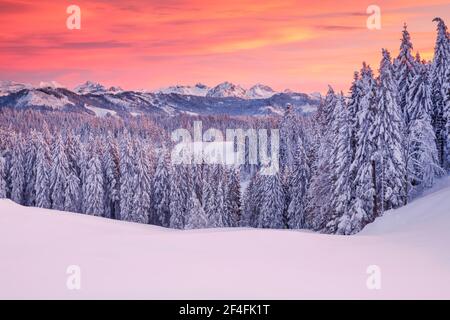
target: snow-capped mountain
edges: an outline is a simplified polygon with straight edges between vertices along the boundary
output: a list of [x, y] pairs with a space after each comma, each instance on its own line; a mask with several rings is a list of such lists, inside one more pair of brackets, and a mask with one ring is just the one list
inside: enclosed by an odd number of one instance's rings
[[246, 98], [249, 99], [260, 99], [269, 98], [273, 96], [273, 95], [277, 93], [270, 87], [266, 85], [260, 84], [256, 84], [249, 89], [246, 94]]
[[198, 84], [192, 87], [186, 86], [175, 86], [170, 89], [155, 92], [143, 91], [127, 91], [117, 87], [108, 88], [101, 84], [88, 81], [71, 91], [54, 82], [42, 84], [36, 87], [10, 82], [1, 82], [0, 107], [21, 108], [33, 108], [39, 110], [60, 110], [72, 112], [81, 112], [101, 116], [109, 113], [119, 116], [157, 113], [170, 116], [178, 114], [205, 115], [215, 115], [219, 114], [234, 115], [267, 115], [271, 114], [282, 115], [287, 103], [291, 104], [297, 112], [307, 114], [315, 111], [319, 102], [308, 95], [294, 92], [282, 93], [276, 93], [270, 87], [262, 85], [255, 85], [247, 91], [243, 88], [227, 82], [221, 84], [211, 89], [204, 85]]
[[232, 97], [245, 99], [247, 93], [245, 89], [238, 85], [233, 84], [229, 82], [223, 82], [214, 87], [210, 89], [206, 95], [207, 97], [222, 98]]
[[121, 87], [117, 86], [113, 86], [109, 88], [108, 91], [108, 92], [115, 93], [119, 93], [124, 91]]
[[198, 83], [194, 86], [184, 85], [180, 85], [172, 86], [158, 90], [157, 93], [169, 94], [173, 93], [183, 95], [201, 96], [205, 97], [208, 92], [210, 88], [202, 83]]
[[268, 86], [261, 84], [256, 84], [247, 90], [241, 86], [233, 84], [229, 82], [224, 82], [212, 88], [209, 87], [201, 83], [197, 83], [195, 86], [185, 85], [179, 85], [167, 87], [156, 91], [156, 93], [170, 94], [174, 93], [175, 94], [196, 96], [218, 98], [223, 98], [232, 97], [246, 99], [260, 99], [269, 98], [277, 93], [273, 89]]
[[54, 88], [52, 89], [61, 88], [65, 88], [64, 86], [57, 82], [56, 81], [44, 82], [41, 81], [39, 85], [39, 88]]
[[104, 93], [107, 91], [106, 87], [98, 83], [90, 81], [88, 81], [84, 83], [76, 87], [75, 86], [74, 92], [78, 93], [79, 94], [99, 94]]
[[33, 85], [19, 83], [12, 81], [0, 81], [0, 96], [5, 96], [19, 91], [25, 89], [31, 89]]
[[107, 93], [119, 93], [124, 91], [121, 87], [117, 86], [113, 86], [109, 88], [108, 88], [103, 85], [99, 83], [90, 81], [86, 81], [86, 82], [76, 87], [75, 86], [74, 92], [84, 95], [87, 94], [92, 94], [99, 95]]

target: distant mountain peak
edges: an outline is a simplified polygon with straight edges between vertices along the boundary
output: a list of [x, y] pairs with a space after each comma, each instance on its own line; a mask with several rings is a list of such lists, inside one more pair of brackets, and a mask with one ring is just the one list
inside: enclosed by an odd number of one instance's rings
[[209, 90], [206, 96], [208, 97], [223, 98], [229, 97], [246, 98], [246, 90], [240, 86], [227, 81], [221, 83], [214, 87]]
[[210, 88], [201, 83], [197, 83], [195, 86], [183, 85], [176, 85], [163, 88], [157, 91], [157, 93], [169, 94], [173, 93], [183, 95], [203, 96], [207, 96], [206, 95], [209, 89]]
[[268, 98], [272, 96], [277, 93], [272, 89], [272, 88], [266, 85], [258, 83], [250, 88], [247, 92], [247, 95], [246, 95], [248, 99], [255, 99]]
[[33, 85], [28, 84], [24, 84], [12, 81], [7, 80], [4, 80], [0, 81], [0, 96], [4, 96], [9, 94], [12, 93], [17, 92], [24, 89], [31, 89]]
[[91, 81], [86, 81], [86, 82], [76, 87], [75, 86], [74, 92], [81, 94], [95, 94], [104, 93], [107, 91], [106, 87], [102, 85], [99, 83]]
[[65, 86], [64, 86], [59, 83], [55, 81], [46, 82], [42, 81], [41, 81], [39, 85], [39, 88], [50, 88], [54, 89], [61, 88], [65, 88]]

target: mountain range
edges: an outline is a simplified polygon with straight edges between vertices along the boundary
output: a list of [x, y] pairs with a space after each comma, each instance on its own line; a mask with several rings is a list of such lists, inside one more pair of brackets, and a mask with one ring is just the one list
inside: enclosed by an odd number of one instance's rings
[[111, 115], [116, 116], [135, 116], [145, 114], [165, 114], [170, 116], [179, 114], [202, 115], [216, 115], [220, 114], [233, 115], [259, 115], [282, 114], [286, 105], [291, 104], [296, 111], [303, 114], [307, 114], [315, 111], [321, 99], [320, 95], [299, 93], [286, 90], [278, 93], [267, 85], [257, 84], [248, 89], [229, 82], [224, 82], [214, 87], [209, 87], [200, 83], [193, 86], [184, 86], [180, 85], [164, 88], [153, 92], [144, 90], [125, 90], [117, 86], [107, 87], [99, 83], [88, 81], [71, 90], [55, 82], [42, 82], [37, 86], [9, 81], [0, 81], [0, 108], [51, 110], [86, 113], [99, 116]]

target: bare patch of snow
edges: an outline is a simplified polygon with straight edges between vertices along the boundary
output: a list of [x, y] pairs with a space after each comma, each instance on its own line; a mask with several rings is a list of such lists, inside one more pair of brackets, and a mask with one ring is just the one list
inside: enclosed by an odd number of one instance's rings
[[[430, 193], [402, 208], [388, 212], [356, 236], [337, 236], [290, 230], [216, 229], [181, 231], [44, 209], [23, 207], [8, 200], [0, 200], [0, 298], [51, 298], [74, 299], [92, 298], [163, 299], [297, 299], [305, 298], [370, 299], [450, 299], [450, 214], [450, 187]], [[81, 269], [81, 290], [68, 290], [66, 268], [71, 265], [78, 265]], [[381, 290], [369, 290], [366, 285], [368, 277], [367, 268], [372, 265], [379, 266], [381, 273]]]

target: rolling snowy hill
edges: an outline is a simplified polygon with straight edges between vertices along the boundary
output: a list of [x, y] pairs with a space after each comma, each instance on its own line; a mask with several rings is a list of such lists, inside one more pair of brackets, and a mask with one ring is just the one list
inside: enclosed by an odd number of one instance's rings
[[[450, 178], [448, 177], [423, 197], [400, 209], [388, 212], [356, 236], [330, 236], [301, 231], [275, 230], [229, 229], [178, 231], [87, 216], [41, 209], [22, 207], [8, 200], [0, 200], [0, 298], [58, 298], [69, 299], [92, 298], [224, 298], [294, 299], [299, 298], [365, 298], [372, 299], [399, 298], [450, 299]], [[68, 290], [66, 270], [71, 264], [81, 267], [81, 290]], [[377, 265], [381, 271], [381, 290], [369, 290], [365, 284], [369, 275], [365, 272], [370, 265]]]

